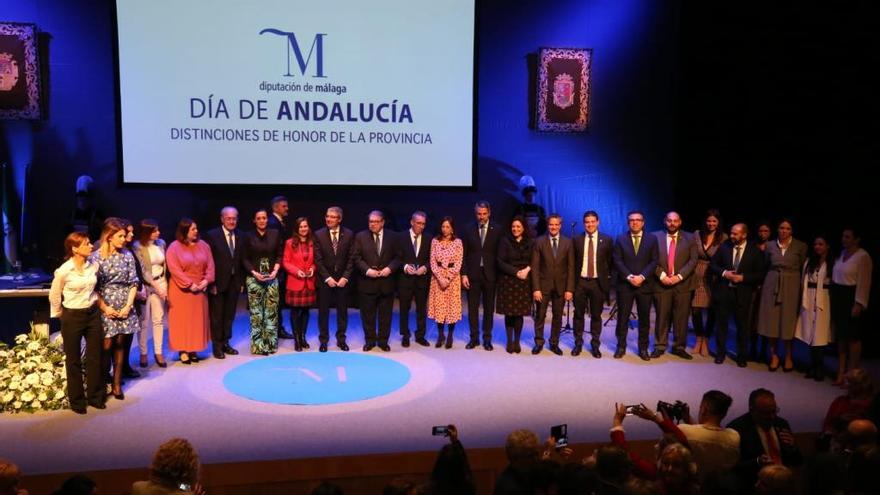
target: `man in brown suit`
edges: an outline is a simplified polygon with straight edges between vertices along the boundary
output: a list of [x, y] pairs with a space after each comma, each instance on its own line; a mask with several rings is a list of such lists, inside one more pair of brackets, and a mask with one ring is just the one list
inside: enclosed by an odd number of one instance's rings
[[544, 344], [543, 331], [548, 304], [552, 304], [552, 314], [550, 344], [549, 348], [555, 355], [561, 355], [562, 351], [558, 346], [562, 323], [563, 305], [573, 299], [574, 285], [574, 261], [573, 246], [571, 240], [561, 235], [562, 217], [554, 213], [548, 217], [547, 234], [537, 239], [532, 253], [531, 270], [533, 297], [537, 304], [537, 312], [535, 318], [535, 343], [531, 354], [540, 354]]

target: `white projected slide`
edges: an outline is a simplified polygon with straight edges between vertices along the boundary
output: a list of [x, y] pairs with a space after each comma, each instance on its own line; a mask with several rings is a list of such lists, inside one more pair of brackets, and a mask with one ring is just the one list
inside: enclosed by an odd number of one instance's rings
[[474, 151], [474, 0], [184, 0], [116, 0], [121, 148], [124, 182], [166, 184], [280, 184], [414, 186], [472, 186]]

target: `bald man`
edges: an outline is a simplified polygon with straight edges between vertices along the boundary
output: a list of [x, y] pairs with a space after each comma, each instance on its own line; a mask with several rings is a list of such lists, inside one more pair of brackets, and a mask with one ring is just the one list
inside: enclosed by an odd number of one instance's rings
[[243, 251], [239, 247], [242, 235], [237, 226], [239, 214], [234, 206], [226, 206], [220, 210], [220, 226], [207, 232], [204, 239], [210, 246], [215, 267], [215, 281], [208, 289], [213, 357], [224, 360], [226, 354], [235, 355], [239, 352], [231, 346], [232, 327], [238, 300], [244, 281], [241, 256]]

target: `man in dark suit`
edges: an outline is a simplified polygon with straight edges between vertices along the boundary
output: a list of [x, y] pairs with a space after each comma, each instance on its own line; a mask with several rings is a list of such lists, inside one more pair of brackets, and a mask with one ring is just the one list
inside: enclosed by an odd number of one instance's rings
[[331, 303], [335, 297], [336, 319], [336, 346], [343, 351], [349, 350], [346, 340], [349, 293], [349, 282], [352, 276], [353, 265], [352, 250], [354, 235], [352, 231], [342, 226], [343, 210], [339, 207], [333, 206], [327, 209], [325, 216], [325, 227], [315, 231], [316, 246], [315, 258], [318, 274], [318, 317], [320, 352], [326, 352], [329, 339], [329, 314]]
[[563, 307], [566, 301], [572, 301], [574, 289], [574, 254], [571, 240], [561, 235], [562, 217], [555, 213], [548, 216], [547, 223], [547, 234], [538, 238], [535, 242], [532, 254], [530, 275], [532, 279], [533, 297], [537, 304], [537, 311], [535, 317], [535, 343], [531, 354], [540, 354], [544, 344], [544, 324], [548, 305], [552, 306], [551, 332], [549, 349], [556, 355], [563, 354], [558, 345], [562, 322]]
[[377, 346], [384, 351], [390, 351], [389, 341], [392, 316], [395, 284], [392, 276], [400, 264], [393, 233], [384, 228], [384, 215], [381, 211], [375, 210], [368, 215], [368, 229], [360, 232], [355, 237], [353, 252], [353, 260], [359, 274], [358, 288], [361, 316], [365, 337], [364, 352], [368, 351]]
[[466, 346], [467, 350], [479, 346], [479, 311], [481, 300], [483, 308], [482, 328], [483, 348], [489, 351], [493, 350], [492, 339], [496, 283], [496, 254], [502, 231], [496, 224], [490, 221], [491, 212], [489, 203], [483, 200], [477, 202], [474, 207], [476, 223], [465, 230], [462, 235], [464, 258], [461, 281], [468, 295], [468, 316], [470, 331], [470, 340]]
[[652, 299], [654, 271], [657, 265], [658, 252], [656, 236], [644, 233], [644, 214], [640, 211], [630, 211], [627, 216], [629, 230], [617, 238], [613, 250], [613, 262], [618, 275], [617, 292], [617, 303], [618, 307], [616, 333], [618, 342], [614, 358], [621, 359], [625, 353], [630, 314], [634, 302], [636, 302], [638, 319], [638, 339], [639, 357], [646, 361], [650, 359], [647, 349], [650, 329], [650, 310]]
[[755, 487], [760, 469], [769, 464], [780, 464], [793, 469], [803, 463], [803, 456], [796, 443], [788, 421], [778, 416], [778, 409], [774, 394], [767, 389], [759, 388], [749, 394], [749, 412], [731, 421], [727, 427], [737, 431], [740, 436], [740, 461], [735, 468], [735, 472], [740, 480], [743, 488]]
[[[270, 203], [271, 207], [271, 213], [268, 217], [268, 228], [278, 231], [282, 244], [291, 237], [291, 232], [288, 220], [289, 203], [286, 197], [281, 194], [272, 198]], [[284, 295], [286, 291], [286, 281], [287, 275], [286, 270], [280, 269], [277, 277], [281, 296], [279, 302], [278, 310], [277, 314], [278, 318], [278, 337], [284, 339], [292, 339], [293, 335], [284, 329], [284, 320], [282, 316], [282, 308], [287, 307]]]
[[574, 252], [574, 269], [575, 287], [573, 299], [574, 305], [574, 324], [575, 346], [570, 354], [577, 357], [582, 350], [585, 325], [585, 313], [589, 308], [591, 341], [591, 355], [596, 358], [601, 358], [600, 343], [603, 305], [609, 298], [613, 239], [606, 234], [599, 232], [599, 217], [597, 212], [591, 210], [584, 213], [583, 220], [585, 233], [576, 237], [573, 242]]
[[211, 250], [215, 268], [215, 281], [209, 288], [208, 293], [213, 356], [218, 359], [224, 359], [226, 354], [236, 355], [240, 353], [229, 344], [236, 309], [244, 278], [241, 260], [242, 249], [238, 246], [243, 239], [242, 233], [237, 229], [238, 213], [237, 209], [231, 206], [225, 206], [220, 213], [221, 226], [208, 231], [204, 237]]
[[663, 355], [667, 347], [670, 325], [673, 329], [673, 345], [670, 353], [683, 359], [689, 360], [693, 357], [686, 352], [687, 323], [691, 308], [692, 290], [692, 278], [698, 257], [697, 244], [692, 235], [681, 231], [681, 218], [677, 212], [669, 211], [664, 218], [666, 229], [652, 233], [658, 241], [658, 262], [655, 272], [655, 291], [654, 300], [656, 313], [655, 320], [655, 335], [654, 350], [650, 358], [657, 358]]
[[430, 239], [423, 235], [426, 223], [426, 214], [421, 211], [417, 211], [412, 214], [410, 222], [411, 229], [398, 235], [398, 249], [402, 268], [398, 276], [397, 286], [400, 305], [400, 333], [402, 337], [402, 347], [409, 347], [411, 335], [409, 327], [409, 312], [413, 300], [415, 300], [416, 314], [416, 328], [415, 339], [417, 343], [423, 346], [430, 346], [429, 342], [425, 339], [427, 314], [427, 303], [430, 275]]
[[764, 255], [755, 244], [747, 241], [748, 229], [745, 224], [739, 223], [732, 226], [729, 239], [722, 244], [716, 252], [711, 261], [710, 269], [717, 279], [712, 291], [713, 303], [716, 308], [716, 364], [722, 364], [725, 358], [730, 313], [733, 313], [737, 332], [737, 366], [745, 367], [747, 362], [749, 331], [749, 318], [756, 288], [764, 279], [765, 271]]

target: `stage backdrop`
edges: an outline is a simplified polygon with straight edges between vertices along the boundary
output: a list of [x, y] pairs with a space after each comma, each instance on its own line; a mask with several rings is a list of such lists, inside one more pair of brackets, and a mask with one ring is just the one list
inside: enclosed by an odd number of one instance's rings
[[[167, 238], [180, 215], [191, 215], [204, 226], [217, 225], [219, 208], [228, 202], [240, 206], [244, 226], [249, 229], [251, 212], [277, 193], [291, 198], [291, 215], [307, 215], [319, 224], [327, 204], [339, 204], [345, 208], [345, 222], [356, 231], [366, 226], [366, 212], [375, 207], [386, 208], [392, 228], [404, 228], [413, 209], [425, 209], [429, 215], [429, 229], [433, 231], [440, 215], [454, 215], [461, 226], [472, 220], [473, 202], [484, 198], [492, 202], [494, 217], [506, 223], [520, 198], [517, 183], [523, 174], [533, 175], [538, 187], [537, 203], [564, 216], [566, 235], [573, 220], [581, 230], [581, 217], [585, 209], [599, 210], [603, 229], [615, 235], [625, 229], [625, 212], [633, 207], [645, 209], [650, 229], [660, 228], [663, 211], [672, 206], [670, 170], [674, 122], [675, 34], [677, 10], [664, 3], [647, 0], [564, 0], [548, 2], [485, 0], [477, 7], [478, 149], [476, 184], [474, 190], [330, 187], [289, 187], [280, 178], [275, 185], [223, 187], [217, 186], [169, 187], [120, 185], [117, 158], [111, 3], [107, 0], [4, 0], [1, 20], [36, 23], [41, 31], [42, 60], [46, 63], [47, 117], [41, 122], [0, 122], [0, 159], [15, 165], [17, 187], [22, 194], [25, 165], [32, 164], [26, 199], [30, 216], [25, 242], [39, 262], [47, 264], [46, 256], [58, 256], [74, 203], [74, 182], [81, 173], [94, 176], [98, 205], [105, 215], [158, 218]], [[591, 118], [589, 132], [573, 134], [542, 133], [533, 129], [537, 50], [541, 47], [592, 48]], [[213, 81], [191, 81], [192, 96], [209, 96]], [[208, 23], [198, 27], [209, 37], [224, 37]], [[164, 36], [172, 22], [155, 25], [155, 36]], [[278, 56], [283, 58], [285, 48], [278, 36]], [[183, 113], [189, 112], [188, 102], [183, 102]], [[462, 102], [470, 96], [463, 90]], [[253, 164], [244, 159], [243, 168]]]

